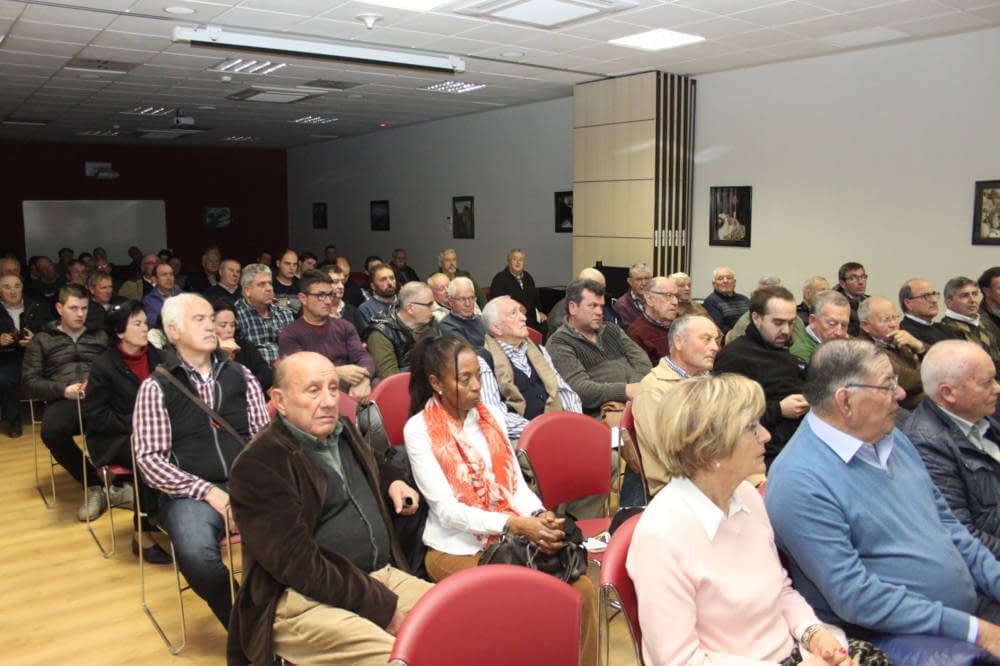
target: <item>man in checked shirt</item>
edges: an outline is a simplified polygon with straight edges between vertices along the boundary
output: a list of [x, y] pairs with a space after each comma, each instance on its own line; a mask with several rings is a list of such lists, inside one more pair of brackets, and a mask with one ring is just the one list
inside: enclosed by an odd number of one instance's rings
[[232, 461], [268, 419], [262, 389], [250, 371], [218, 351], [211, 304], [196, 294], [184, 294], [168, 298], [161, 312], [162, 325], [174, 349], [167, 351], [162, 367], [220, 415], [239, 435], [239, 439], [210, 417], [167, 379], [155, 371], [140, 386], [133, 415], [136, 462], [147, 483], [161, 493], [156, 517], [170, 535], [180, 569], [193, 590], [207, 602], [223, 626], [227, 626], [231, 608], [228, 572], [221, 559], [219, 544], [224, 535], [224, 517], [229, 505], [227, 486]]

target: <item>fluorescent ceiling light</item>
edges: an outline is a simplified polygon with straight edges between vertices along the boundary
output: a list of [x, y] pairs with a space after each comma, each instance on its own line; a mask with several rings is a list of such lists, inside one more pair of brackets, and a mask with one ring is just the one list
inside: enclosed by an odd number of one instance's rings
[[302, 86], [292, 88], [272, 86], [253, 86], [249, 88], [232, 94], [226, 97], [231, 100], [276, 103], [290, 103], [328, 93], [328, 90], [310, 88]]
[[381, 6], [412, 11], [429, 11], [434, 9], [449, 2], [451, 0], [361, 0], [362, 4]]
[[260, 141], [259, 137], [244, 135], [233, 135], [224, 138], [223, 141], [230, 142], [239, 142], [244, 143]]
[[665, 29], [656, 29], [649, 31], [635, 34], [615, 39], [607, 40], [612, 44], [649, 51], [658, 51], [704, 41], [705, 38], [701, 36], [677, 32]]
[[126, 115], [160, 116], [164, 116], [174, 114], [174, 108], [151, 106], [137, 106], [125, 111], [120, 112]]
[[481, 84], [473, 82], [449, 80], [428, 86], [423, 88], [423, 90], [455, 94], [459, 94], [486, 87], [485, 84]]
[[326, 117], [309, 115], [290, 121], [290, 122], [298, 124], [303, 124], [320, 125], [332, 123], [338, 120], [336, 117]]
[[215, 66], [209, 71], [216, 71], [233, 73], [265, 75], [270, 74], [277, 70], [287, 66], [287, 63], [279, 62], [273, 62], [269, 60], [261, 60], [234, 58], [230, 58]]
[[49, 122], [46, 120], [41, 120], [19, 119], [10, 118], [3, 120], [3, 125], [32, 126], [46, 126]]
[[194, 9], [190, 7], [177, 5], [179, 6], [169, 6], [164, 8], [163, 11], [175, 15], [189, 15], [195, 13]]
[[267, 34], [234, 31], [214, 26], [201, 26], [197, 27], [177, 26], [173, 32], [173, 42], [189, 41], [192, 45], [242, 49], [272, 53], [303, 55], [362, 63], [396, 66], [453, 73], [465, 71], [465, 61], [456, 56], [417, 51], [403, 51], [327, 41], [308, 40]]

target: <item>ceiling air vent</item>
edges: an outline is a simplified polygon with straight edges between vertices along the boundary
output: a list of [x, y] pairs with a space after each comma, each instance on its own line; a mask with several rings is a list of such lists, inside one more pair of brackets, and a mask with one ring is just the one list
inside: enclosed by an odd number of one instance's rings
[[306, 83], [305, 86], [312, 88], [317, 88], [329, 90], [336, 90], [341, 91], [350, 89], [364, 84], [356, 82], [329, 80], [317, 79]]
[[249, 88], [232, 94], [226, 97], [231, 100], [286, 104], [295, 102], [328, 93], [328, 90], [303, 86], [291, 88], [268, 86], [252, 86]]
[[72, 71], [99, 74], [121, 75], [129, 72], [138, 65], [133, 63], [96, 59], [74, 58], [67, 62], [62, 69]]

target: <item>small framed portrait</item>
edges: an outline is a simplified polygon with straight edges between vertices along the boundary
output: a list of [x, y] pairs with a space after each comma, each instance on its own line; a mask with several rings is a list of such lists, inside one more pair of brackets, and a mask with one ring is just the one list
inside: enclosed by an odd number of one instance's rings
[[314, 202], [312, 205], [312, 229], [328, 229], [327, 212], [327, 204], [324, 202]]
[[453, 238], [458, 239], [473, 239], [475, 235], [474, 197], [470, 196], [461, 196], [452, 198], [452, 224]]
[[563, 191], [554, 193], [555, 207], [555, 233], [573, 233], [573, 191]]
[[751, 207], [752, 186], [715, 186], [710, 188], [710, 214], [709, 245], [751, 247]]
[[207, 205], [203, 207], [203, 229], [208, 230], [228, 230], [232, 224], [232, 211], [230, 206], [226, 205]]
[[370, 227], [372, 231], [390, 231], [390, 212], [388, 200], [370, 201]]
[[972, 244], [977, 245], [1000, 245], [1000, 179], [991, 181], [979, 181], [975, 183], [974, 218], [973, 223]]

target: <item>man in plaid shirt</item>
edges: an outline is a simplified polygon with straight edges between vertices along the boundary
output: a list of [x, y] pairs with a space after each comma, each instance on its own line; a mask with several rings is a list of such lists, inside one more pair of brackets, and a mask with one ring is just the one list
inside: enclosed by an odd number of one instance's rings
[[240, 336], [254, 344], [267, 363], [272, 364], [278, 359], [278, 337], [282, 329], [293, 321], [294, 316], [291, 310], [275, 303], [271, 272], [269, 268], [261, 264], [250, 264], [243, 269], [241, 279], [243, 295], [235, 304], [237, 330]]
[[228, 570], [222, 563], [219, 542], [224, 536], [224, 521], [229, 505], [227, 486], [231, 464], [244, 445], [268, 420], [263, 391], [251, 372], [217, 350], [212, 306], [203, 298], [191, 293], [168, 298], [161, 312], [163, 327], [174, 348], [166, 352], [162, 367], [222, 418], [212, 418], [168, 378], [155, 371], [140, 386], [133, 414], [133, 427], [136, 464], [148, 484], [161, 493], [158, 507], [149, 507], [172, 540], [179, 568], [194, 591], [205, 599], [221, 623], [227, 626], [231, 607]]

